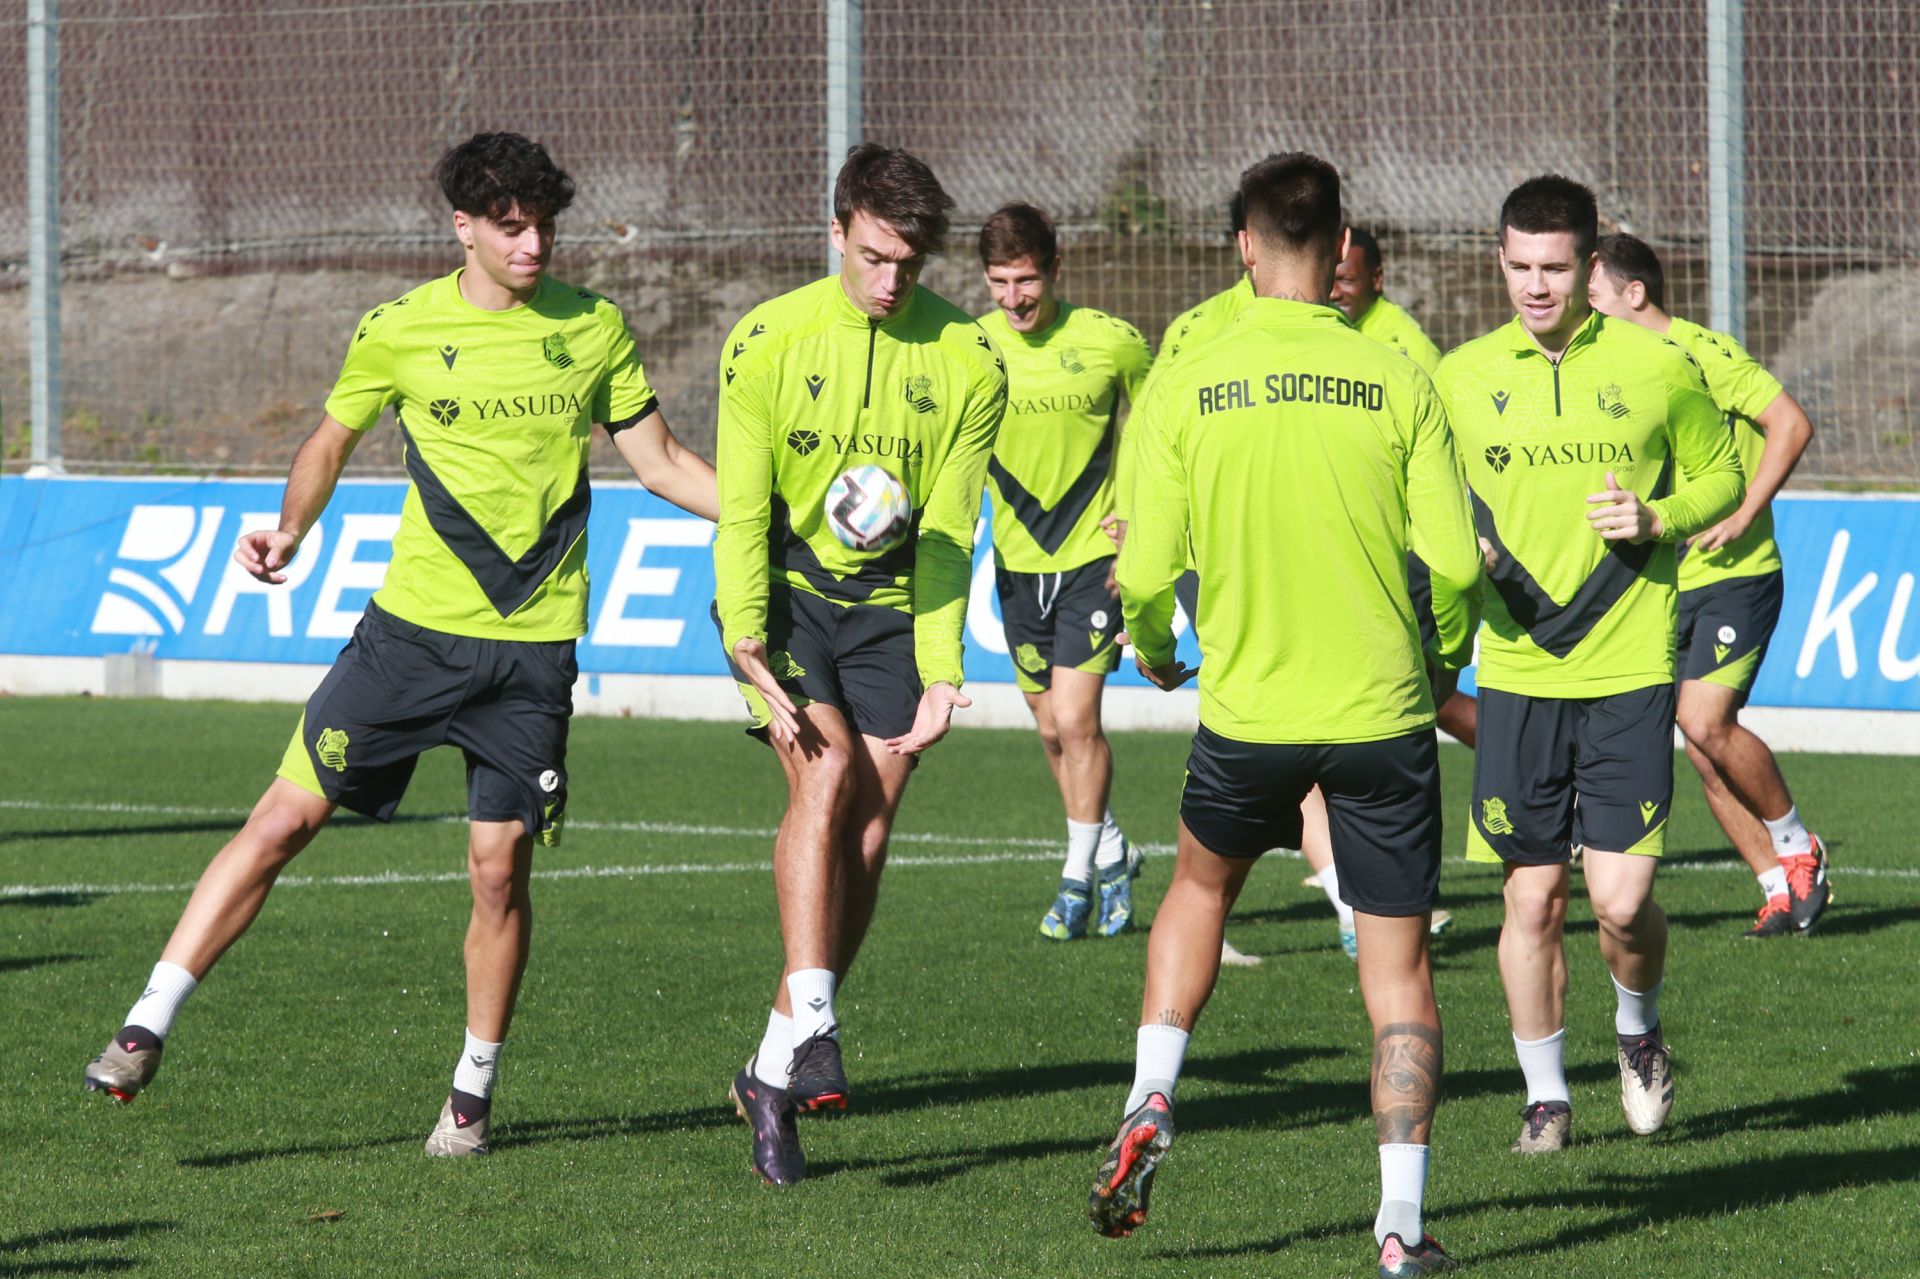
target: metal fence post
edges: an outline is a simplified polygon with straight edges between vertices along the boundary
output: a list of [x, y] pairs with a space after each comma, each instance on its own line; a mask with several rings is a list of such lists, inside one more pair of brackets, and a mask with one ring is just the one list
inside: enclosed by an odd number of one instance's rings
[[1709, 177], [1708, 181], [1710, 326], [1745, 341], [1746, 282], [1744, 57], [1743, 0], [1707, 0], [1708, 91], [1707, 102]]
[[[827, 69], [825, 155], [825, 177], [828, 207], [831, 211], [833, 184], [848, 149], [860, 141], [862, 108], [861, 68], [863, 24], [863, 0], [826, 0], [826, 65]], [[838, 274], [841, 258], [829, 242], [827, 246], [827, 273]]]
[[58, 0], [29, 0], [27, 35], [28, 90], [27, 115], [28, 134], [29, 342], [31, 449], [29, 474], [56, 474], [62, 472], [60, 369], [60, 232], [58, 212]]

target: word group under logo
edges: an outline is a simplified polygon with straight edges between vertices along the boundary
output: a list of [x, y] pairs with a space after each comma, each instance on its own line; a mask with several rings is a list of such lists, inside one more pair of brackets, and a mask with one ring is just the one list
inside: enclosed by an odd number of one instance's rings
[[90, 629], [93, 634], [158, 636], [183, 633], [186, 625], [186, 608], [193, 603], [220, 532], [226, 508], [183, 505], [136, 505], [131, 509], [117, 552], [118, 563], [108, 572], [108, 587], [99, 600]]

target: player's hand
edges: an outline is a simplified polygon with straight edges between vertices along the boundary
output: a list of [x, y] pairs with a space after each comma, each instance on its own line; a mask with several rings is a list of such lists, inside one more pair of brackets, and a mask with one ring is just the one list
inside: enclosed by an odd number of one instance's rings
[[1478, 541], [1486, 571], [1490, 573], [1494, 571], [1499, 561], [1499, 554], [1490, 540], [1481, 536]]
[[1588, 496], [1587, 501], [1592, 508], [1587, 517], [1592, 528], [1604, 539], [1641, 543], [1660, 536], [1664, 530], [1658, 515], [1643, 503], [1636, 493], [1619, 487], [1613, 471], [1606, 472], [1606, 491]]
[[1164, 691], [1171, 691], [1179, 687], [1197, 674], [1197, 668], [1189, 668], [1176, 658], [1157, 666], [1149, 666], [1136, 651], [1135, 658], [1137, 668], [1144, 678]]
[[234, 554], [235, 561], [250, 575], [260, 581], [272, 584], [280, 584], [286, 581], [286, 575], [282, 571], [297, 553], [300, 539], [292, 534], [277, 530], [257, 530], [242, 535], [238, 540]]
[[767, 651], [762, 641], [750, 637], [739, 640], [734, 647], [733, 657], [735, 664], [761, 694], [767, 704], [770, 714], [769, 733], [776, 742], [796, 742], [799, 735], [797, 709], [773, 675], [767, 661]]
[[1104, 589], [1116, 602], [1121, 597], [1117, 581], [1117, 556], [1110, 558], [1104, 581]]
[[1737, 509], [1733, 514], [1689, 539], [1688, 544], [1693, 551], [1711, 552], [1719, 549], [1743, 536], [1750, 529], [1754, 517]]
[[970, 707], [972, 703], [953, 684], [942, 681], [934, 683], [925, 690], [918, 704], [914, 722], [907, 734], [886, 740], [885, 744], [890, 752], [899, 755], [915, 755], [939, 741], [949, 731], [953, 709]]
[[1122, 547], [1127, 529], [1127, 521], [1111, 514], [1100, 520], [1100, 526], [1110, 539], [1117, 550]]

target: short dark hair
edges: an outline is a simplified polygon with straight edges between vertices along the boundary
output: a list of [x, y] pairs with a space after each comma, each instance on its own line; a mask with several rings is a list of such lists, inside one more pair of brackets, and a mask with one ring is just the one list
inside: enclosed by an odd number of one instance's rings
[[498, 222], [517, 206], [523, 215], [537, 223], [568, 209], [575, 195], [574, 181], [555, 164], [544, 146], [514, 132], [479, 133], [446, 151], [435, 167], [435, 179], [454, 210]]
[[1594, 251], [1598, 230], [1597, 204], [1593, 192], [1587, 186], [1559, 174], [1547, 174], [1528, 179], [1510, 192], [1501, 206], [1499, 228], [1502, 243], [1509, 228], [1530, 234], [1569, 232], [1573, 234], [1576, 257], [1584, 258]]
[[1627, 233], [1614, 233], [1598, 239], [1596, 250], [1600, 265], [1617, 284], [1622, 285], [1637, 281], [1643, 285], [1647, 300], [1653, 307], [1665, 312], [1664, 272], [1658, 256], [1644, 241]]
[[1246, 216], [1244, 199], [1240, 190], [1236, 187], [1230, 199], [1228, 208], [1232, 234], [1236, 235], [1246, 229]]
[[1055, 226], [1050, 217], [1038, 207], [1022, 202], [1012, 202], [1001, 207], [986, 219], [980, 230], [978, 245], [982, 265], [988, 267], [1014, 262], [1022, 258], [1031, 258], [1043, 272], [1050, 272], [1059, 260]]
[[1382, 258], [1378, 242], [1372, 233], [1363, 228], [1350, 225], [1347, 230], [1352, 245], [1361, 249], [1366, 266], [1370, 269], [1377, 270], [1382, 267]]
[[1246, 229], [1260, 240], [1279, 241], [1295, 251], [1317, 249], [1335, 255], [1343, 225], [1339, 175], [1333, 164], [1303, 151], [1268, 156], [1242, 172], [1239, 193], [1245, 208]]
[[836, 178], [833, 197], [834, 215], [844, 230], [850, 228], [853, 215], [860, 211], [887, 224], [918, 253], [938, 252], [944, 245], [949, 225], [948, 213], [955, 205], [925, 162], [905, 150], [863, 142], [851, 148]]

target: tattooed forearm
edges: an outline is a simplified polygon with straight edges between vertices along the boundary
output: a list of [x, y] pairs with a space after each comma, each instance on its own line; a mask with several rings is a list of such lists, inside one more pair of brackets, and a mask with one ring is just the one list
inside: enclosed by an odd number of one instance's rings
[[1442, 1036], [1439, 1026], [1402, 1021], [1383, 1026], [1376, 1035], [1373, 1060], [1372, 1099], [1379, 1143], [1424, 1143], [1432, 1124], [1443, 1060]]
[[1191, 1030], [1191, 1020], [1179, 1010], [1174, 1008], [1167, 1008], [1162, 1010], [1155, 1020], [1155, 1024], [1185, 1030]]

